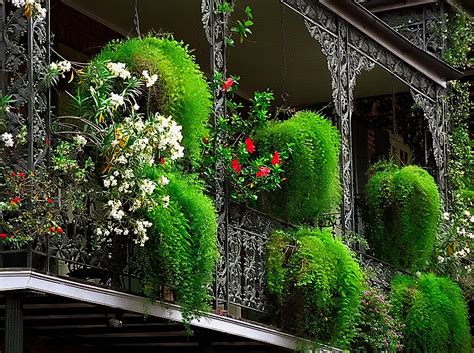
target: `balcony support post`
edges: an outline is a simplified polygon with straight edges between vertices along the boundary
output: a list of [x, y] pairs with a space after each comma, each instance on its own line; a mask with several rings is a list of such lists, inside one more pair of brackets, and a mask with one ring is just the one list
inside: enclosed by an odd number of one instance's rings
[[[218, 217], [218, 245], [221, 256], [216, 271], [216, 278], [213, 290], [213, 294], [215, 299], [215, 309], [224, 310], [228, 310], [229, 298], [229, 273], [228, 269], [229, 265], [228, 250], [229, 245], [228, 236], [229, 221], [228, 212], [228, 190], [225, 173], [225, 167], [221, 161], [217, 160], [215, 166], [216, 173], [214, 187], [215, 201]], [[202, 0], [201, 8], [203, 25], [207, 39], [210, 45], [210, 64], [211, 80], [224, 79], [227, 77], [226, 57], [226, 38], [228, 31], [228, 15], [219, 9], [225, 0]], [[214, 148], [219, 145], [225, 144], [227, 137], [223, 131], [219, 131], [217, 122], [221, 118], [226, 116], [227, 112], [226, 94], [221, 88], [219, 84], [215, 84], [213, 90], [213, 97], [214, 101], [212, 121], [215, 136], [214, 143]]]
[[5, 347], [6, 353], [23, 353], [23, 305], [21, 297], [17, 296], [6, 297], [5, 326]]

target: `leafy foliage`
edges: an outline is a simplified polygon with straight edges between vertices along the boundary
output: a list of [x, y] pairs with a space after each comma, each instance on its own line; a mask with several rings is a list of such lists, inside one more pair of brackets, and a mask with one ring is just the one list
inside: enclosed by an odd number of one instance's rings
[[[209, 289], [218, 256], [216, 241], [217, 223], [215, 210], [211, 200], [203, 194], [201, 189], [191, 177], [182, 177], [170, 172], [165, 172], [158, 167], [144, 172], [150, 179], [158, 181], [163, 176], [169, 177], [169, 183], [163, 192], [170, 196], [170, 202], [168, 207], [158, 207], [147, 213], [148, 218], [153, 224], [151, 231], [150, 238], [146, 244], [144, 252], [145, 287], [148, 295], [153, 295], [157, 288], [166, 284], [174, 286], [178, 301], [182, 308], [182, 312], [185, 322], [198, 315], [198, 311], [207, 311], [210, 300]], [[161, 199], [163, 193], [157, 192], [154, 197]]]
[[404, 275], [400, 275], [393, 280], [391, 285], [392, 289], [390, 299], [395, 315], [399, 316], [406, 325], [403, 331], [405, 352], [471, 352], [470, 343], [471, 339], [469, 331], [468, 312], [461, 289], [453, 281], [446, 277], [437, 277], [432, 274], [424, 274], [419, 278], [415, 278]]
[[368, 182], [365, 192], [365, 219], [367, 240], [375, 256], [387, 261], [394, 265], [407, 269], [415, 270], [424, 268], [432, 253], [441, 213], [440, 198], [436, 183], [428, 172], [416, 166], [401, 167], [385, 162], [374, 165], [375, 173]]
[[[283, 294], [284, 303], [295, 317], [291, 321], [297, 332], [317, 340], [347, 348], [357, 333], [356, 326], [361, 307], [360, 300], [364, 287], [364, 281], [362, 271], [348, 248], [339, 239], [335, 239], [328, 230], [310, 229], [301, 229], [293, 235], [295, 249], [292, 253], [288, 253], [290, 236], [281, 232], [277, 232], [273, 234], [269, 244], [268, 279], [269, 290], [279, 296]], [[295, 297], [301, 297], [303, 307], [299, 311], [290, 300]]]
[[448, 31], [447, 35], [449, 42], [448, 47], [445, 52], [445, 60], [450, 64], [459, 67], [467, 67], [474, 64], [473, 58], [469, 56], [474, 40], [473, 29], [474, 31], [474, 24], [473, 20], [466, 12], [457, 10], [456, 12], [448, 24]]
[[285, 166], [287, 182], [282, 185], [282, 189], [266, 194], [263, 206], [266, 211], [278, 217], [297, 223], [310, 222], [317, 223], [318, 218], [322, 217], [324, 213], [332, 210], [338, 203], [340, 199], [339, 166], [339, 160], [340, 138], [337, 130], [328, 119], [309, 111], [298, 113], [286, 121], [270, 124], [259, 131], [256, 136], [256, 142], [262, 146], [262, 150], [268, 153], [290, 147], [290, 156]]
[[140, 74], [146, 69], [150, 75], [156, 74], [158, 78], [157, 86], [151, 87], [145, 104], [149, 113], [159, 112], [163, 115], [172, 115], [183, 128], [183, 144], [190, 161], [197, 163], [199, 159], [201, 142], [202, 138], [208, 135], [208, 126], [210, 111], [212, 104], [210, 92], [203, 74], [186, 46], [170, 37], [160, 38], [149, 36], [142, 39], [137, 38], [129, 39], [123, 42], [112, 42], [100, 53], [96, 60], [107, 60], [123, 62], [136, 74]]
[[[261, 92], [255, 92], [249, 111], [244, 111], [244, 106], [235, 100], [234, 93], [238, 84], [238, 77], [232, 77], [223, 82], [221, 75], [216, 75], [214, 83], [226, 90], [227, 94], [226, 100], [228, 112], [227, 116], [219, 117], [216, 128], [210, 139], [205, 141], [204, 148], [204, 156], [201, 168], [201, 174], [210, 186], [215, 182], [216, 164], [220, 163], [226, 170], [227, 181], [230, 185], [230, 197], [235, 200], [243, 202], [248, 201], [253, 202], [257, 200], [262, 191], [272, 191], [279, 188], [284, 178], [284, 171], [283, 166], [288, 156], [288, 146], [280, 150], [269, 152], [261, 149], [259, 145], [254, 143], [252, 137], [257, 129], [267, 125], [270, 118], [270, 107], [273, 100], [273, 93], [269, 91]], [[224, 137], [224, 141], [220, 138]]]
[[398, 319], [391, 314], [391, 305], [386, 299], [384, 294], [377, 288], [368, 288], [364, 293], [362, 297], [362, 308], [358, 326], [358, 334], [351, 346], [351, 351], [356, 353], [375, 352], [397, 352], [402, 351], [402, 330], [404, 326]]

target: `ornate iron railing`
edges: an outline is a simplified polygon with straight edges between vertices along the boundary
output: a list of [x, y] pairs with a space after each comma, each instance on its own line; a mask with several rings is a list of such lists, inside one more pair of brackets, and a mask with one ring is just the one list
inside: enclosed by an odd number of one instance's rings
[[[407, 70], [402, 62], [328, 11], [313, 2], [304, 0], [299, 1], [285, 0], [284, 4], [302, 15], [311, 35], [321, 43], [332, 70], [334, 98], [337, 104], [344, 145], [342, 164], [344, 191], [343, 221], [346, 232], [354, 228], [354, 220], [359, 220], [354, 202], [354, 192], [352, 187], [351, 140], [350, 122], [355, 78], [363, 70], [370, 70], [376, 63], [390, 70], [394, 68], [395, 75], [411, 86], [417, 102], [421, 102], [426, 114], [440, 121], [439, 88], [411, 68]], [[49, 12], [46, 19], [24, 17], [21, 9], [6, 11], [5, 5], [0, 5], [0, 89], [2, 94], [11, 94], [16, 101], [14, 111], [8, 113], [9, 129], [18, 133], [22, 126], [27, 126], [27, 150], [19, 159], [22, 169], [33, 170], [48, 155], [50, 130], [50, 93], [41, 87], [39, 73], [44, 71], [49, 62], [50, 53]], [[247, 310], [251, 313], [270, 315], [275, 311], [268, 299], [266, 284], [266, 245], [271, 234], [276, 229], [287, 229], [293, 226], [254, 209], [230, 202], [227, 198], [223, 167], [218, 164], [214, 191], [216, 205], [219, 216], [218, 239], [221, 258], [216, 270], [216, 279], [212, 289], [215, 309], [234, 310], [233, 315], [254, 318], [252, 314], [235, 313], [234, 307]], [[140, 291], [140, 281], [133, 266], [134, 245], [129, 243], [120, 258], [110, 258], [108, 252], [95, 248], [93, 241], [84, 235], [74, 234], [68, 237], [39, 239], [25, 249], [0, 251], [1, 267], [25, 267], [52, 274], [68, 276], [133, 292]], [[211, 45], [213, 72], [225, 73], [225, 44], [226, 18], [215, 9], [219, 1], [203, 0], [203, 10], [206, 33]], [[386, 290], [391, 278], [398, 270], [383, 262], [364, 254], [359, 254], [361, 263], [374, 274], [371, 281]], [[215, 107], [214, 120], [225, 114], [225, 95], [218, 87], [214, 92]], [[435, 142], [438, 159], [444, 159], [444, 142], [441, 137]], [[438, 125], [430, 127], [435, 138]], [[226, 137], [219, 136], [218, 144]], [[49, 1], [44, 4], [49, 9]]]

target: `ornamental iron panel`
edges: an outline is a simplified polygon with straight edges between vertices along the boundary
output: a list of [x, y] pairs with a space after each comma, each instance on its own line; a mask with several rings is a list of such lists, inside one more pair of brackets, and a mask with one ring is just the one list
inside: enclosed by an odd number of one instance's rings
[[403, 36], [409, 41], [421, 49], [430, 53], [441, 59], [443, 59], [445, 47], [445, 38], [443, 34], [445, 30], [446, 20], [444, 5], [439, 3], [434, 3], [384, 12], [376, 14], [379, 18]]

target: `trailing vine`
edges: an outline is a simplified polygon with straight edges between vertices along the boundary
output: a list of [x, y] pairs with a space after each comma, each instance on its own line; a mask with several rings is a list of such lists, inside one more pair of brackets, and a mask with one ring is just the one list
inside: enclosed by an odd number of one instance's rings
[[[450, 90], [446, 98], [449, 129], [449, 152], [448, 171], [450, 198], [449, 208], [443, 216], [444, 220], [438, 239], [432, 267], [440, 274], [448, 275], [461, 284], [463, 288], [472, 293], [472, 282], [471, 275], [473, 263], [471, 253], [474, 249], [474, 156], [472, 152], [473, 144], [469, 135], [469, 122], [472, 105], [469, 82], [452, 81], [449, 86]], [[459, 9], [454, 9], [454, 15], [448, 24], [448, 47], [445, 54], [445, 60], [460, 70], [474, 67], [474, 59], [471, 54], [474, 41], [474, 23], [472, 18], [466, 13]]]

